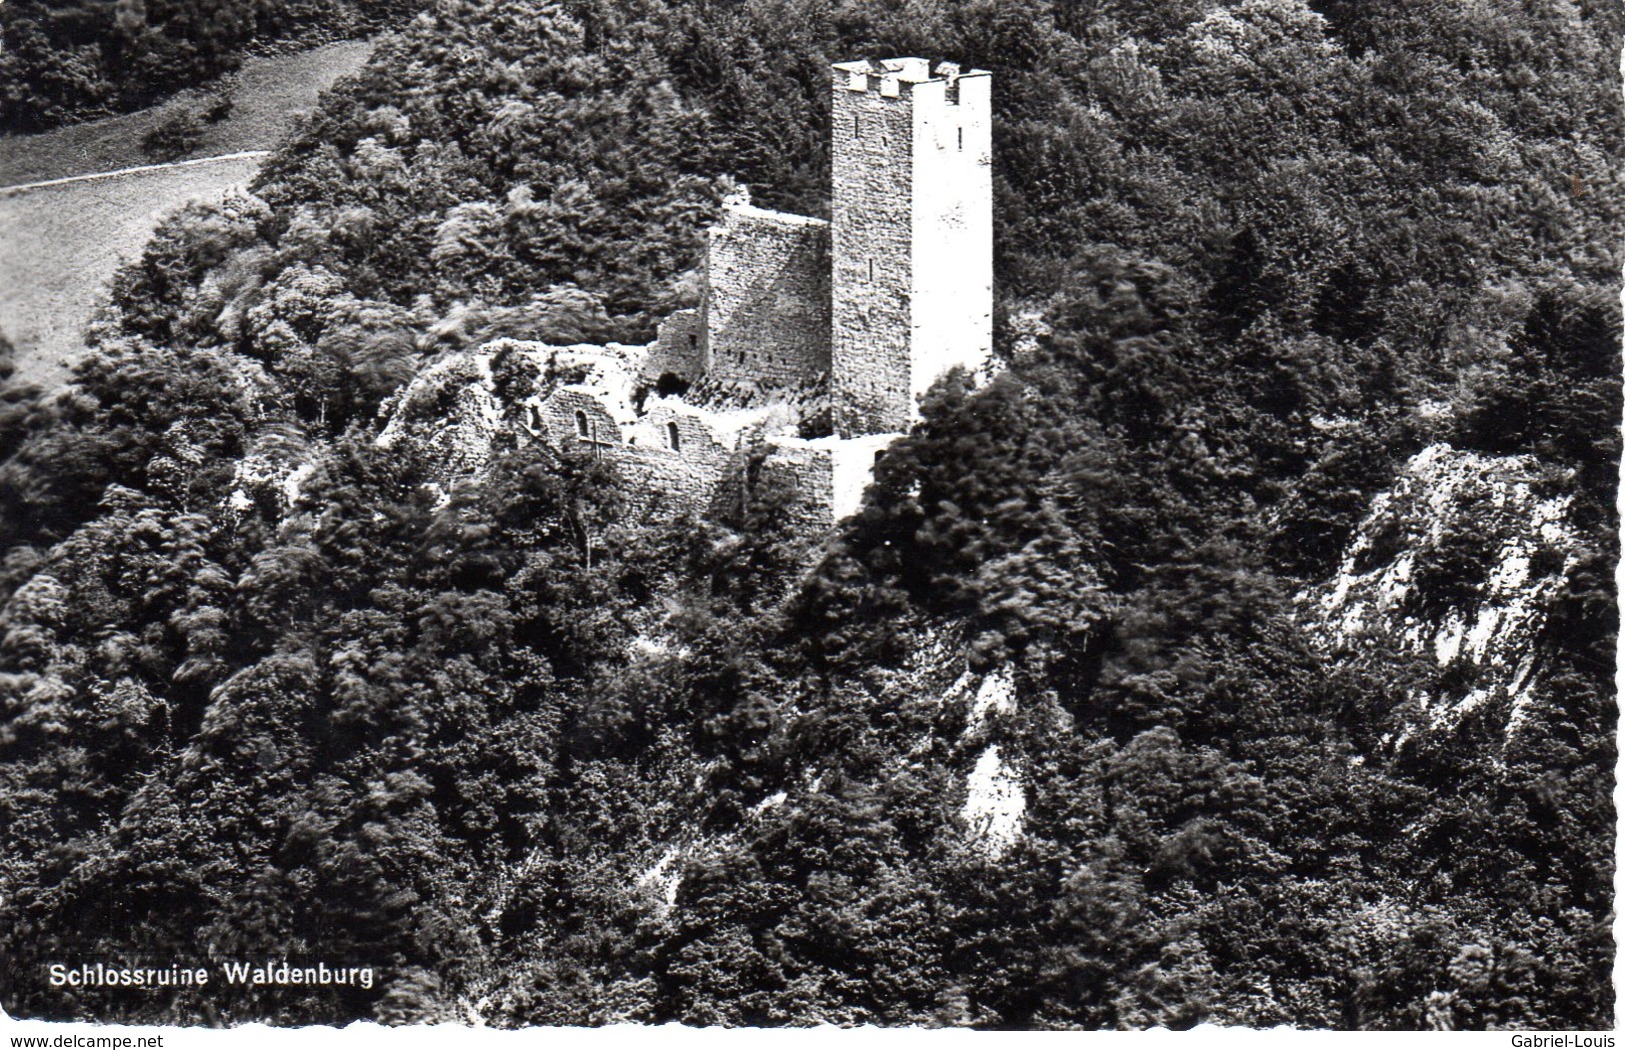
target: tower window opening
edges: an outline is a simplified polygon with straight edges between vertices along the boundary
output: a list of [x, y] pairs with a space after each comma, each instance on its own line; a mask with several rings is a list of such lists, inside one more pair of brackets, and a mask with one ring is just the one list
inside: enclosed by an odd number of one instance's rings
[[581, 410], [576, 410], [575, 415], [576, 426], [578, 436], [582, 438], [586, 438], [590, 436], [589, 422], [586, 413]]
[[868, 280], [872, 282], [874, 279], [874, 263], [872, 257], [867, 260], [867, 266]]
[[680, 450], [680, 434], [678, 425], [675, 421], [666, 423], [666, 434], [669, 448], [674, 451]]
[[957, 129], [957, 146], [960, 151], [963, 151], [964, 141], [964, 130], [962, 126]]
[[853, 114], [853, 136], [855, 140], [861, 138], [861, 114]]
[[688, 334], [688, 341], [691, 350], [697, 349], [697, 334], [692, 332]]

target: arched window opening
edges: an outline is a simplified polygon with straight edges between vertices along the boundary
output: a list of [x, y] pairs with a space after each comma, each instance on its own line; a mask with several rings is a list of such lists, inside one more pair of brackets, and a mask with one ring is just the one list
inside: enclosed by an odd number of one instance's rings
[[575, 413], [575, 419], [578, 436], [582, 438], [587, 438], [590, 434], [588, 418], [585, 412], [578, 409]]
[[674, 421], [666, 423], [666, 431], [669, 448], [675, 451], [680, 451], [680, 434], [678, 424]]

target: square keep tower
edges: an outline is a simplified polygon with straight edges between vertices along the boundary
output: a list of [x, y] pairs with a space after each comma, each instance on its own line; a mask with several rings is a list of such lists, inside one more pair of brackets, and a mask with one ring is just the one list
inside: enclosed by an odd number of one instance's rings
[[984, 363], [992, 345], [992, 215], [990, 74], [979, 69], [964, 73], [946, 62], [933, 71], [923, 58], [838, 63], [834, 66], [832, 148], [832, 322], [831, 391], [835, 430], [842, 437], [903, 431], [918, 417], [918, 397], [954, 365], [975, 370]]

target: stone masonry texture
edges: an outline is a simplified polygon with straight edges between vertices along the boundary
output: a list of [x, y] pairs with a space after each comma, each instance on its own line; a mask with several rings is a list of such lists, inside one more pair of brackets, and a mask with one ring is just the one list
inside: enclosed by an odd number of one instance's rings
[[835, 76], [832, 130], [832, 210], [833, 294], [832, 403], [836, 432], [847, 435], [905, 430], [910, 416], [908, 361], [911, 215], [910, 206], [912, 111], [908, 97], [883, 98], [873, 78], [865, 78], [866, 90], [850, 91], [848, 74], [838, 71]]
[[691, 383], [706, 374], [704, 336], [699, 309], [686, 309], [675, 312], [659, 324], [657, 339], [651, 350], [644, 368], [644, 378], [653, 383], [665, 375], [671, 375]]
[[707, 290], [703, 311], [709, 375], [724, 382], [748, 382], [768, 387], [787, 387], [830, 370], [830, 310], [829, 227], [822, 221], [737, 205], [725, 209], [722, 223], [711, 230], [706, 268]]
[[833, 78], [832, 177], [833, 326], [832, 395], [837, 433], [846, 436], [903, 431], [917, 416], [917, 397], [952, 366], [977, 367], [991, 349], [992, 282], [991, 255], [990, 76], [979, 71], [951, 79], [930, 77], [919, 60], [903, 59], [880, 64], [892, 71], [864, 71], [862, 62], [836, 65]]

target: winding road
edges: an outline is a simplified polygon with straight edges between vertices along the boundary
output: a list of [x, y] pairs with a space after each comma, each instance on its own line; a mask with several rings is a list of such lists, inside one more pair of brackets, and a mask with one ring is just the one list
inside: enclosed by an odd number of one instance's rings
[[146, 173], [184, 167], [217, 163], [223, 161], [256, 160], [270, 155], [270, 150], [251, 150], [149, 165], [143, 165], [113, 170], [0, 187], [0, 196], [9, 196], [27, 191], [84, 182]]

